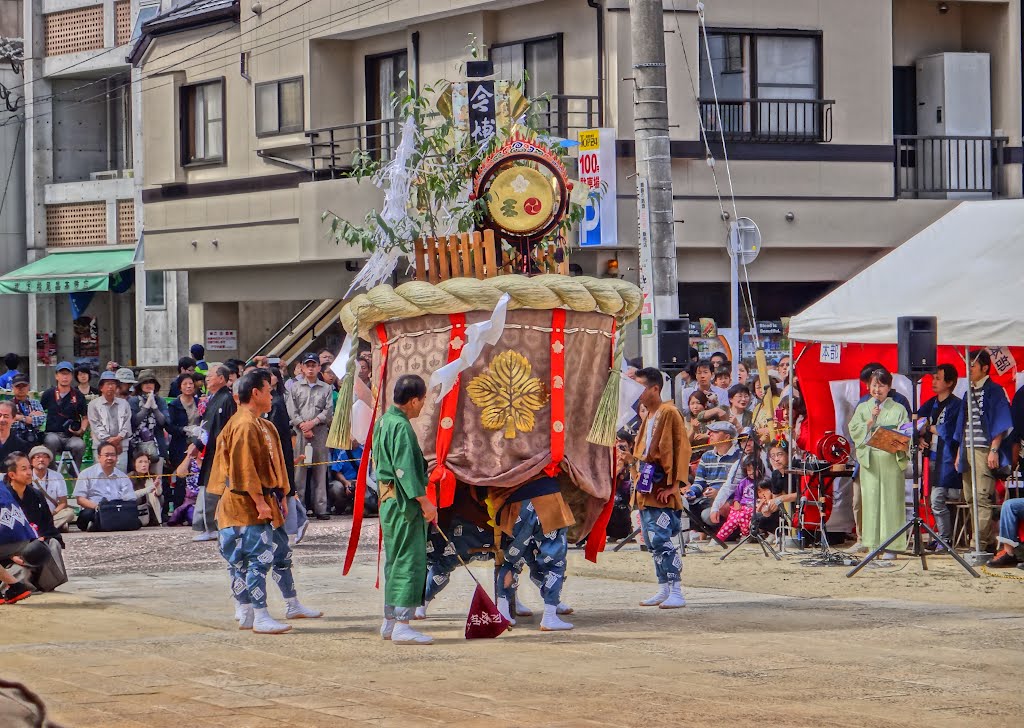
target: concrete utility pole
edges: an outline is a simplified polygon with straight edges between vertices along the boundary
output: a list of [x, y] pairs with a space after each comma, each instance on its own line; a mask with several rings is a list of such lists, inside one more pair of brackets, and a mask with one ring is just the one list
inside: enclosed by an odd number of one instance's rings
[[[641, 276], [653, 282], [653, 302], [645, 301], [644, 315], [641, 320], [641, 346], [645, 366], [658, 366], [656, 320], [678, 318], [678, 279], [674, 233], [672, 177], [668, 117], [663, 0], [629, 0], [631, 44], [635, 93], [634, 103], [635, 158], [637, 175], [648, 183], [649, 193], [647, 214], [650, 221], [651, 270], [644, 271], [644, 254], [641, 250]], [[652, 303], [652, 310], [647, 314], [647, 302]]]

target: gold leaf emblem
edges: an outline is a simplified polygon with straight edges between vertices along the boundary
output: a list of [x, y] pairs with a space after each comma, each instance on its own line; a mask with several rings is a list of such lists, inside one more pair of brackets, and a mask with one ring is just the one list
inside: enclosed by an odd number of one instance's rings
[[472, 402], [482, 409], [481, 423], [486, 429], [495, 430], [504, 429], [504, 439], [513, 439], [518, 432], [531, 432], [535, 425], [535, 412], [545, 405], [547, 397], [540, 379], [532, 376], [532, 367], [526, 357], [510, 349], [500, 354], [493, 359], [487, 371], [474, 378], [467, 386], [467, 392]]

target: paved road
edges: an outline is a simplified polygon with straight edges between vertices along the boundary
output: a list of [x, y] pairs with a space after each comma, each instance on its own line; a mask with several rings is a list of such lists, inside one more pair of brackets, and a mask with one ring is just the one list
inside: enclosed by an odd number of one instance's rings
[[[651, 587], [598, 567], [575, 568], [565, 594], [578, 609], [573, 633], [545, 634], [528, 622], [498, 640], [466, 642], [461, 636], [472, 583], [464, 573], [444, 592], [423, 628], [439, 638], [434, 647], [399, 647], [381, 642], [376, 635], [381, 597], [373, 588], [375, 565], [371, 557], [361, 558], [350, 576], [341, 578], [337, 545], [342, 523], [318, 524], [309, 544], [296, 549], [302, 600], [327, 611], [325, 619], [301, 623], [287, 636], [258, 636], [235, 629], [223, 570], [211, 544], [188, 544], [186, 532], [164, 529], [117, 537], [76, 537], [71, 545], [74, 580], [57, 594], [38, 596], [0, 611], [0, 673], [25, 681], [45, 698], [54, 717], [68, 726], [184, 727], [337, 726], [712, 726], [729, 725], [874, 727], [903, 726], [1020, 726], [1024, 701], [1011, 676], [1023, 669], [1024, 613], [879, 598], [807, 598], [737, 590], [688, 588], [688, 608], [669, 612], [635, 606]], [[768, 564], [753, 552], [735, 556], [753, 569]], [[623, 553], [610, 558], [643, 560], [643, 555]], [[270, 606], [278, 615], [284, 608], [277, 597]], [[528, 602], [540, 606], [536, 591], [529, 590]]]

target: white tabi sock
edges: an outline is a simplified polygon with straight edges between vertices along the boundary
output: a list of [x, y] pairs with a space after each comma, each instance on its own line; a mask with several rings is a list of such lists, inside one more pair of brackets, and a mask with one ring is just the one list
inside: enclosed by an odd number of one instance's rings
[[511, 617], [509, 603], [507, 598], [503, 597], [498, 597], [496, 605], [498, 610], [501, 614], [513, 627], [516, 623], [515, 619]]
[[659, 585], [659, 590], [656, 594], [649, 598], [640, 602], [640, 606], [658, 606], [668, 598], [669, 594], [669, 583], [663, 583]]
[[565, 631], [573, 629], [573, 625], [560, 619], [557, 613], [557, 605], [545, 605], [544, 614], [539, 628], [543, 631]]

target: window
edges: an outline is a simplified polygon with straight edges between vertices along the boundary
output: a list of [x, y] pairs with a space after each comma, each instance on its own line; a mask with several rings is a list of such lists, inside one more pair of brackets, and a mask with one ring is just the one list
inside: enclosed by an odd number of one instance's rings
[[541, 125], [553, 133], [565, 136], [564, 120], [566, 116], [563, 101], [554, 97], [562, 93], [561, 34], [492, 46], [489, 55], [494, 65], [496, 78], [523, 84], [524, 92], [527, 98], [538, 102], [537, 111]]
[[298, 132], [304, 130], [304, 111], [303, 82], [302, 78], [291, 79], [257, 84], [255, 88], [255, 107], [256, 131], [258, 136]]
[[160, 309], [165, 308], [166, 303], [165, 294], [165, 273], [162, 271], [145, 271], [145, 307], [148, 309]]
[[366, 57], [367, 121], [385, 120], [385, 123], [368, 125], [366, 131], [366, 149], [378, 159], [382, 153], [385, 158], [389, 158], [398, 141], [398, 123], [394, 119], [396, 111], [396, 95], [403, 95], [407, 84], [408, 54], [405, 50], [391, 53]]
[[[702, 111], [707, 129], [717, 131], [718, 125], [713, 100], [717, 91], [724, 130], [734, 136], [768, 140], [815, 139], [821, 136], [823, 110], [820, 75], [821, 63], [821, 35], [805, 33], [741, 33], [722, 31], [708, 33], [707, 54], [702, 37], [700, 52], [700, 97]], [[712, 58], [709, 69], [708, 54]]]
[[183, 165], [224, 161], [226, 144], [224, 120], [224, 80], [220, 80], [181, 87], [181, 118], [182, 160]]
[[142, 26], [147, 22], [151, 20], [159, 14], [160, 7], [158, 3], [157, 5], [147, 5], [140, 7], [136, 19], [131, 36], [130, 41], [134, 42], [140, 38], [142, 34]]

